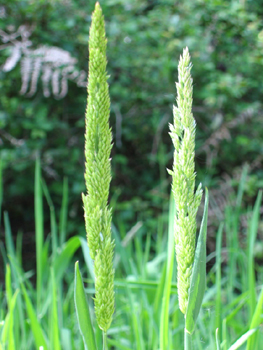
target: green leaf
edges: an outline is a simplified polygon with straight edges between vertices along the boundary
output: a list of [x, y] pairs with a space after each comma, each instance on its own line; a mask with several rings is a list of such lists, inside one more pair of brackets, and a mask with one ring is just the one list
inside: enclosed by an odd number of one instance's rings
[[55, 257], [53, 264], [54, 268], [54, 272], [56, 280], [56, 281], [60, 280], [63, 276], [70, 262], [73, 255], [80, 246], [81, 242], [80, 241], [80, 237], [76, 236], [71, 238], [64, 243], [61, 249], [61, 250], [60, 254]]
[[67, 217], [68, 209], [68, 178], [65, 177], [63, 181], [63, 193], [61, 209], [60, 214], [60, 220], [59, 225], [60, 233], [59, 239], [60, 237], [60, 247], [65, 242], [66, 236]]
[[44, 239], [44, 226], [43, 219], [44, 221], [43, 212], [43, 200], [41, 182], [41, 169], [40, 160], [37, 156], [35, 167], [35, 186], [34, 195], [35, 217], [35, 228], [36, 250], [36, 262], [37, 272], [36, 276], [37, 280], [37, 310], [41, 309], [40, 308], [42, 289], [42, 284], [43, 268], [44, 266], [42, 262], [43, 241]]
[[91, 277], [93, 281], [94, 282], [95, 282], [94, 265], [93, 261], [90, 256], [89, 248], [87, 243], [87, 239], [82, 237], [79, 237], [81, 244], [81, 246], [85, 263], [88, 270], [88, 273]]
[[168, 346], [169, 322], [169, 308], [171, 289], [172, 277], [173, 273], [174, 261], [174, 236], [173, 232], [174, 228], [175, 206], [175, 202], [172, 193], [170, 197], [169, 218], [168, 244], [167, 249], [167, 264], [165, 282], [163, 294], [161, 313], [160, 324], [160, 350], [166, 350]]
[[132, 350], [132, 348], [128, 346], [121, 343], [121, 341], [117, 341], [110, 338], [108, 340], [108, 344], [109, 344], [115, 347], [116, 349], [121, 350]]
[[[250, 330], [254, 329], [259, 326], [262, 321], [263, 300], [263, 287], [262, 287], [258, 302], [255, 309], [250, 326]], [[257, 333], [252, 336], [254, 337], [249, 338], [248, 342], [247, 343], [247, 350], [254, 350], [258, 349], [258, 344]]]
[[16, 298], [18, 293], [18, 289], [16, 292], [13, 299], [12, 291], [11, 270], [9, 264], [7, 264], [6, 269], [6, 279], [5, 277], [6, 285], [6, 295], [9, 313], [8, 312], [8, 316], [6, 319], [5, 325], [8, 325], [7, 330], [8, 328], [8, 350], [15, 350], [14, 329], [14, 309], [16, 302]]
[[143, 337], [142, 331], [140, 314], [137, 307], [135, 307], [136, 303], [134, 298], [134, 294], [132, 292], [128, 287], [127, 290], [129, 300], [129, 304], [133, 307], [130, 308], [131, 320], [131, 326], [132, 332], [134, 335], [135, 341], [132, 343], [136, 343], [136, 349], [139, 350], [145, 350], [145, 343]]
[[248, 331], [239, 338], [228, 350], [236, 350], [243, 344], [253, 335], [256, 330], [257, 329], [252, 329]]
[[220, 345], [219, 334], [218, 333], [219, 329], [217, 327], [216, 332], [216, 344], [217, 350], [220, 350]]
[[26, 289], [23, 284], [21, 284], [26, 306], [28, 316], [30, 320], [31, 329], [33, 334], [37, 350], [38, 349], [42, 347], [43, 347], [43, 350], [48, 350], [49, 348], [47, 345], [43, 331], [37, 317], [33, 306], [31, 302], [27, 293]]
[[221, 295], [222, 286], [221, 269], [221, 257], [222, 239], [224, 224], [222, 221], [221, 223], [218, 230], [216, 238], [216, 300], [215, 311], [216, 309], [215, 316], [215, 327], [217, 330], [217, 335], [220, 342], [222, 332], [221, 328], [222, 322], [222, 311], [221, 313], [222, 308]]
[[251, 220], [249, 224], [248, 239], [248, 283], [249, 291], [250, 295], [248, 301], [250, 318], [248, 322], [251, 322], [256, 306], [256, 286], [255, 273], [254, 252], [254, 248], [257, 234], [258, 230], [258, 226], [260, 217], [260, 211], [262, 199], [262, 191], [259, 191], [255, 205], [253, 211]]
[[194, 330], [197, 317], [198, 317], [204, 294], [206, 285], [206, 243], [207, 223], [208, 201], [208, 191], [206, 187], [205, 196], [205, 203], [203, 216], [195, 254], [194, 262], [191, 279], [190, 286], [189, 296], [185, 322], [185, 327], [188, 333], [192, 334]]
[[58, 318], [57, 299], [57, 291], [56, 282], [53, 269], [51, 267], [51, 271], [52, 291], [52, 308], [51, 327], [51, 338], [52, 348], [57, 350], [61, 350], [60, 340], [59, 323]]
[[20, 290], [16, 290], [16, 291], [9, 302], [8, 311], [7, 316], [6, 314], [4, 325], [2, 330], [1, 339], [1, 343], [3, 343], [4, 344], [8, 339], [9, 343], [9, 348], [11, 349], [15, 349], [14, 334], [14, 329], [13, 331], [14, 323], [14, 309], [16, 305], [17, 295], [18, 297], [19, 291]]
[[78, 322], [79, 327], [85, 346], [87, 350], [97, 350], [95, 339], [94, 332], [90, 316], [89, 308], [87, 303], [83, 284], [81, 275], [79, 269], [79, 265], [78, 260], [75, 264], [75, 272], [74, 291], [74, 295], [75, 305]]
[[52, 248], [52, 253], [53, 257], [55, 257], [57, 253], [58, 242], [57, 233], [57, 228], [56, 215], [54, 205], [51, 198], [48, 188], [43, 178], [42, 180], [42, 184], [43, 192], [46, 198], [50, 211], [51, 236]]
[[[0, 213], [2, 213], [2, 209], [3, 193], [3, 161], [1, 157], [0, 160]], [[0, 218], [0, 225], [1, 223], [1, 216]]]

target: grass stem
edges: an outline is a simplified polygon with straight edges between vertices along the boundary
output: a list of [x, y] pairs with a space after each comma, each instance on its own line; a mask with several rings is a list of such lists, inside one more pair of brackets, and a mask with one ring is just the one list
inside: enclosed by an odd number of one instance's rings
[[107, 341], [107, 332], [103, 332], [105, 331], [101, 332], [103, 333], [103, 350], [108, 350]]
[[184, 350], [192, 350], [192, 334], [189, 333], [186, 329], [185, 327], [184, 332]]

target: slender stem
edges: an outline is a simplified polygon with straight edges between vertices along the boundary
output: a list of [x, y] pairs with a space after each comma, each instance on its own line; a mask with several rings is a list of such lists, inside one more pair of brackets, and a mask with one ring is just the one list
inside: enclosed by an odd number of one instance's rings
[[192, 334], [190, 334], [185, 328], [184, 330], [184, 350], [192, 350]]
[[103, 331], [103, 350], [108, 350], [107, 341], [107, 333]]

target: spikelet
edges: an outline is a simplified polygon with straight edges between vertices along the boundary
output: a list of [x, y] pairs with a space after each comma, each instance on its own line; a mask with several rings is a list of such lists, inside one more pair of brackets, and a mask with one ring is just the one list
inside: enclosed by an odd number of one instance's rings
[[97, 1], [92, 17], [89, 40], [89, 66], [88, 89], [88, 98], [86, 114], [85, 155], [86, 160], [85, 165], [85, 180], [87, 191], [86, 195], [82, 195], [84, 207], [84, 213], [88, 244], [91, 256], [94, 261], [95, 281], [95, 311], [98, 324], [101, 329], [106, 332], [110, 326], [114, 310], [114, 286], [113, 253], [114, 243], [111, 237], [111, 211], [108, 206], [109, 189], [111, 178], [110, 154], [112, 146], [112, 137], [109, 125], [110, 103], [106, 69], [106, 47], [107, 41], [105, 35], [105, 27], [101, 7]]
[[172, 176], [172, 192], [174, 197], [176, 208], [176, 212], [174, 228], [177, 265], [177, 281], [180, 309], [185, 315], [188, 301], [188, 293], [190, 285], [190, 280], [195, 251], [196, 223], [196, 215], [202, 196], [201, 183], [195, 193], [195, 178], [196, 176], [194, 164], [195, 148], [195, 122], [192, 112], [192, 97], [193, 91], [192, 80], [190, 72], [192, 66], [190, 62], [190, 56], [187, 48], [185, 48], [183, 54], [180, 58], [178, 68], [178, 83], [176, 83], [177, 93], [177, 107], [173, 107], [174, 124], [170, 126], [170, 135], [174, 145], [174, 161], [172, 171], [167, 170]]

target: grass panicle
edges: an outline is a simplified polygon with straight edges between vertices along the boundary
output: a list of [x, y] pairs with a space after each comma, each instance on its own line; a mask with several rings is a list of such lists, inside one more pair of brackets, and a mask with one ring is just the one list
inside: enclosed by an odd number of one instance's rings
[[195, 149], [195, 130], [196, 124], [192, 112], [192, 104], [193, 86], [190, 72], [192, 67], [188, 48], [186, 48], [180, 58], [178, 68], [178, 83], [176, 83], [177, 93], [177, 107], [174, 106], [174, 124], [170, 126], [170, 135], [172, 139], [174, 147], [174, 157], [173, 170], [168, 172], [172, 175], [172, 190], [176, 207], [176, 211], [174, 227], [177, 268], [178, 291], [180, 310], [185, 314], [187, 308], [191, 275], [195, 252], [196, 228], [196, 215], [202, 196], [201, 183], [195, 193], [195, 167], [194, 163]]
[[113, 253], [114, 243], [111, 237], [111, 211], [108, 206], [109, 189], [111, 178], [110, 154], [112, 146], [112, 137], [109, 125], [110, 102], [106, 68], [107, 63], [106, 54], [106, 43], [104, 19], [101, 8], [97, 1], [92, 17], [89, 40], [89, 65], [88, 88], [88, 97], [86, 114], [85, 153], [85, 178], [87, 193], [83, 198], [85, 222], [88, 242], [91, 256], [94, 261], [95, 283], [96, 294], [95, 295], [95, 309], [98, 325], [105, 332], [109, 329], [114, 311], [114, 284]]

